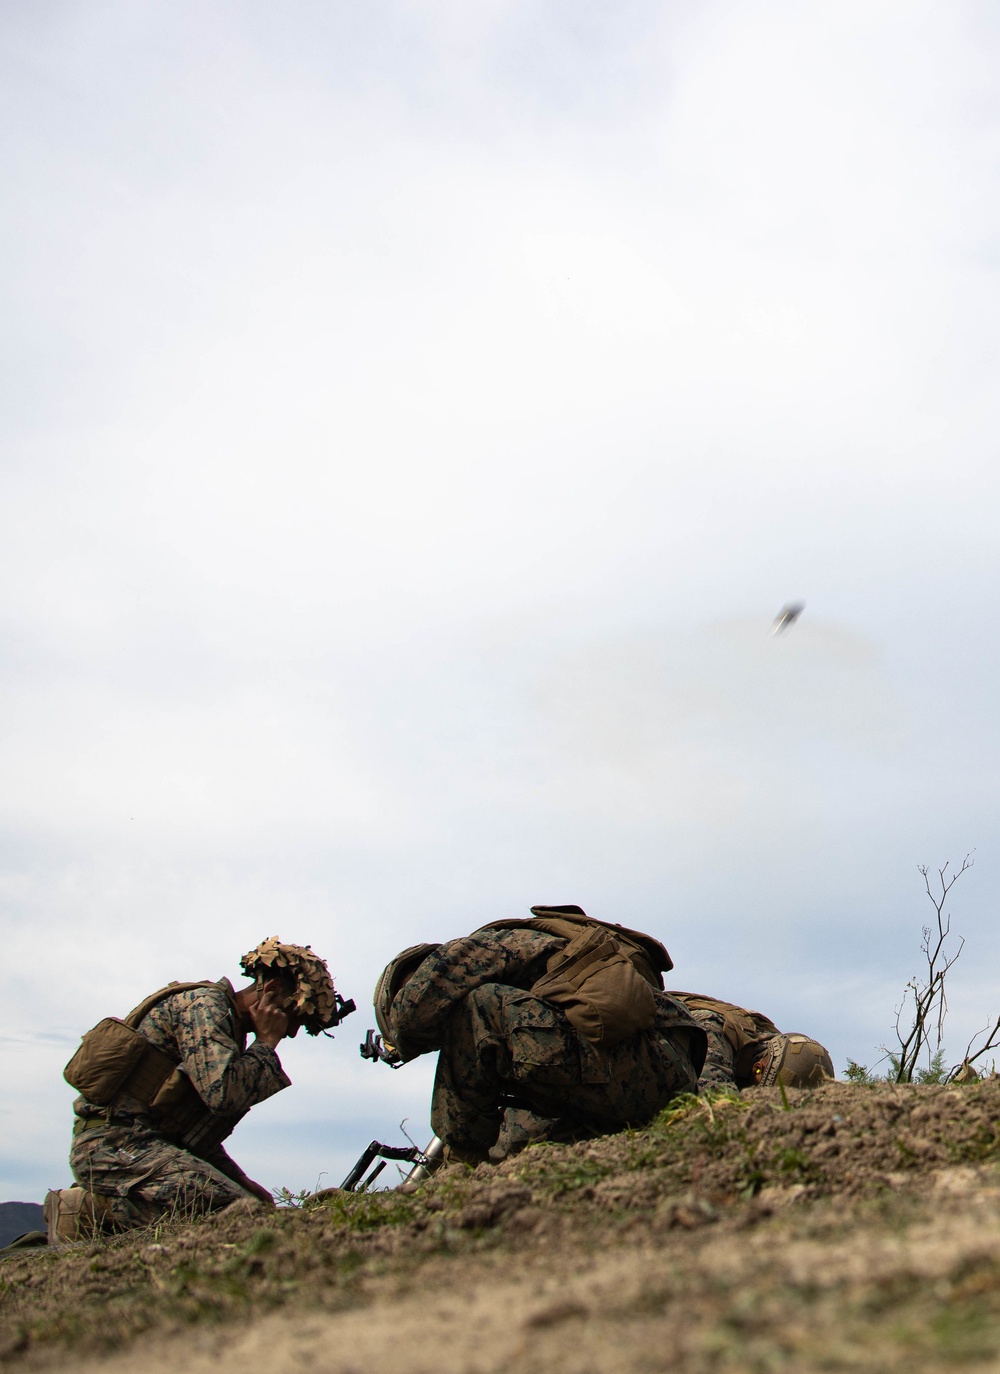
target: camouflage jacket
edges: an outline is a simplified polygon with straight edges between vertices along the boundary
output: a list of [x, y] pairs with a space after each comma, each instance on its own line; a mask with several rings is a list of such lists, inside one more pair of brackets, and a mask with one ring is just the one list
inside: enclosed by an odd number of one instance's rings
[[[291, 1085], [275, 1050], [256, 1042], [249, 1047], [232, 1002], [233, 988], [224, 978], [216, 988], [192, 989], [164, 998], [147, 1013], [137, 1029], [155, 1047], [176, 1058], [208, 1110], [222, 1120], [223, 1133], [227, 1135], [250, 1108]], [[148, 1119], [148, 1108], [140, 1100], [121, 1093], [109, 1111], [78, 1097], [74, 1105], [75, 1114], [82, 1119], [98, 1117], [122, 1124]]]

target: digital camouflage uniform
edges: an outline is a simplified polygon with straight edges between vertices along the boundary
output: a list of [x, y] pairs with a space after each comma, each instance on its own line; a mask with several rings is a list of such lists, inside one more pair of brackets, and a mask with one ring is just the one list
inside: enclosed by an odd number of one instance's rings
[[243, 1185], [247, 1178], [220, 1144], [249, 1109], [290, 1085], [275, 1050], [255, 1041], [249, 1048], [234, 1004], [232, 984], [223, 978], [216, 987], [203, 987], [169, 995], [147, 1012], [137, 1029], [152, 1045], [177, 1059], [205, 1105], [205, 1112], [179, 1144], [158, 1131], [144, 1103], [122, 1092], [111, 1109], [98, 1107], [81, 1097], [74, 1102], [76, 1120], [70, 1163], [78, 1184], [107, 1200], [113, 1223], [126, 1228], [144, 1224], [166, 1213], [195, 1214], [217, 1210], [250, 1195]]
[[655, 1025], [605, 1049], [589, 1042], [574, 1030], [563, 1011], [527, 991], [545, 973], [548, 959], [567, 945], [566, 939], [529, 928], [480, 931], [442, 945], [424, 959], [393, 1000], [391, 1014], [393, 1042], [404, 1059], [439, 1050], [430, 1121], [436, 1134], [455, 1151], [481, 1157], [497, 1144], [506, 1105], [549, 1119], [549, 1133], [564, 1139], [600, 1135], [647, 1122], [677, 1093], [694, 1090], [704, 1051], [703, 1032], [683, 1007], [667, 994], [655, 991]]

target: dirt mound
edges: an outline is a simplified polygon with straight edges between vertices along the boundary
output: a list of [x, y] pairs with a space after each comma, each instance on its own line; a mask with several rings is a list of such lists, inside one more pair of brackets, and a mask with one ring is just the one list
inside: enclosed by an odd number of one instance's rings
[[754, 1197], [762, 1188], [795, 1186], [813, 1198], [832, 1195], [869, 1196], [917, 1172], [986, 1159], [1000, 1151], [1000, 1082], [989, 1081], [974, 1087], [857, 1087], [833, 1083], [813, 1093], [781, 1093], [780, 1088], [751, 1092], [737, 1102], [701, 1100], [666, 1114], [645, 1131], [618, 1135], [585, 1146], [557, 1147], [507, 1163], [496, 1172], [533, 1180], [556, 1193], [578, 1191], [611, 1208], [654, 1208], [671, 1185], [684, 1191], [692, 1187], [727, 1202]]
[[[195, 1225], [174, 1224], [98, 1245], [8, 1259], [0, 1268], [0, 1352], [4, 1365], [86, 1370], [121, 1368], [234, 1370], [267, 1356], [268, 1369], [356, 1371], [399, 1360], [405, 1330], [408, 1371], [570, 1370], [927, 1369], [1000, 1357], [1000, 1082], [957, 1088], [828, 1085], [813, 1093], [752, 1092], [739, 1099], [687, 1099], [645, 1129], [578, 1145], [537, 1145], [497, 1168], [446, 1169], [416, 1194], [341, 1195], [314, 1209], [231, 1210]], [[100, 1353], [137, 1339], [142, 1347], [118, 1358]]]

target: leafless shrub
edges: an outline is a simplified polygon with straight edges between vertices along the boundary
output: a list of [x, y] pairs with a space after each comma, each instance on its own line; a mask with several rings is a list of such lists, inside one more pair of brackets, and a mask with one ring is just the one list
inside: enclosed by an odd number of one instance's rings
[[[907, 984], [903, 1000], [896, 1013], [896, 1030], [899, 1052], [888, 1052], [896, 1083], [913, 1083], [922, 1057], [926, 1054], [928, 1066], [919, 1076], [955, 1077], [970, 1060], [968, 1050], [963, 1066], [948, 1073], [944, 1070], [943, 1030], [948, 1008], [946, 985], [947, 975], [961, 954], [965, 937], [958, 938], [957, 948], [951, 940], [951, 915], [945, 909], [949, 894], [957, 881], [974, 863], [971, 852], [965, 856], [960, 868], [949, 875], [949, 862], [937, 871], [936, 882], [932, 882], [928, 866], [919, 866], [927, 894], [935, 912], [933, 924], [923, 927], [921, 947], [926, 964], [923, 974], [914, 976]], [[990, 1043], [1000, 1034], [1000, 1017], [989, 1036]], [[994, 1045], [989, 1043], [976, 1052], [976, 1059]]]

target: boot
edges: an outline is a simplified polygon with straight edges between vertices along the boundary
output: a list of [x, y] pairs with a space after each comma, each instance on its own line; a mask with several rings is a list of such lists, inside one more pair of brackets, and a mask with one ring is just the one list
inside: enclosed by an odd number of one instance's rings
[[58, 1245], [82, 1239], [89, 1239], [102, 1230], [114, 1230], [109, 1199], [93, 1194], [78, 1185], [66, 1189], [48, 1191], [44, 1205], [44, 1213], [48, 1231], [48, 1245]]
[[488, 1151], [469, 1149], [463, 1149], [449, 1145], [445, 1145], [441, 1157], [441, 1162], [444, 1167], [455, 1164], [466, 1165], [474, 1168], [481, 1164], [491, 1163]]

